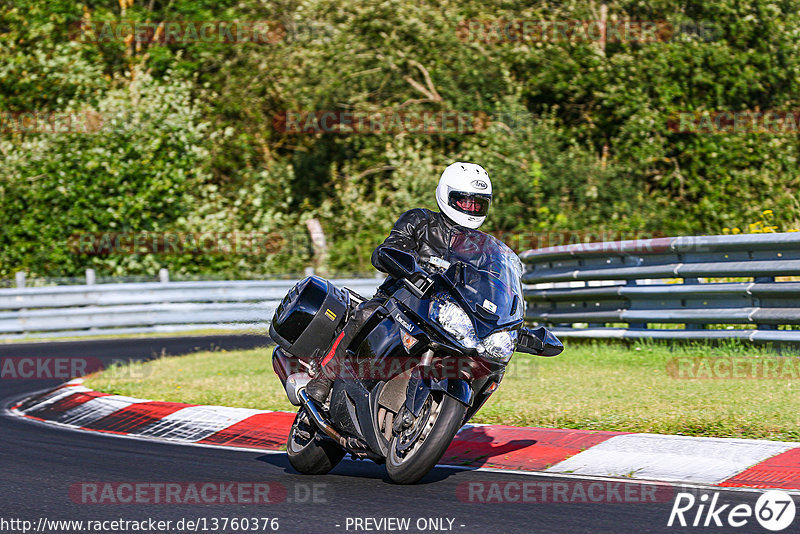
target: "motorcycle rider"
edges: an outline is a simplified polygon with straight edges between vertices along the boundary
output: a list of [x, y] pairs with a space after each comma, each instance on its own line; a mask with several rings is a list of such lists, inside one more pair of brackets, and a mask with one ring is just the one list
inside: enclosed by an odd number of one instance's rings
[[[435, 212], [421, 208], [412, 209], [402, 214], [383, 243], [376, 248], [372, 255], [372, 264], [377, 269], [388, 274], [388, 269], [382, 266], [377, 252], [383, 247], [395, 248], [412, 254], [423, 268], [434, 258], [446, 258], [449, 247], [451, 232], [456, 225], [476, 230], [483, 224], [492, 200], [492, 185], [487, 171], [478, 164], [455, 161], [442, 172], [436, 191], [436, 199], [440, 212]], [[394, 290], [398, 281], [389, 276], [379, 288], [373, 298], [360, 304], [339, 335], [334, 341], [328, 353], [317, 361], [315, 376], [306, 386], [307, 394], [318, 403], [325, 403], [333, 384], [333, 373], [326, 371], [330, 360], [341, 361], [347, 346], [375, 309], [382, 305]]]

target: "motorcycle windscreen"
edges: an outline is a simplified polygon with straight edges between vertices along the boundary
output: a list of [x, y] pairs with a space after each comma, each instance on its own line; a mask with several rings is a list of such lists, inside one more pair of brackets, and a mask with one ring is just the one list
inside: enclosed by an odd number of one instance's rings
[[505, 324], [522, 320], [524, 315], [524, 304], [521, 280], [522, 265], [517, 255], [503, 243], [491, 236], [478, 231], [459, 228], [453, 235], [450, 245], [449, 260], [452, 264], [445, 274], [465, 301], [473, 311], [481, 310], [497, 317], [500, 324]]

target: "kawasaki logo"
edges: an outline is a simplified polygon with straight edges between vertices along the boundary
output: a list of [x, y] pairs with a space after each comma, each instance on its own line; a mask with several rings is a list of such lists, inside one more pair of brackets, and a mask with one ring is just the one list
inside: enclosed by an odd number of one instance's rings
[[409, 331], [413, 331], [413, 326], [407, 321], [399, 314], [394, 315], [394, 316], [397, 322], [403, 326], [403, 327]]

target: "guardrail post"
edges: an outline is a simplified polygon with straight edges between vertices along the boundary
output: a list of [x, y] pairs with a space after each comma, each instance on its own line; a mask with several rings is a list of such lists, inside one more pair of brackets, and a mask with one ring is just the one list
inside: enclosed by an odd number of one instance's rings
[[167, 268], [161, 268], [159, 271], [159, 281], [162, 283], [168, 283], [169, 281], [169, 273]]
[[[760, 277], [754, 277], [754, 283], [775, 283], [775, 277], [765, 276]], [[778, 326], [773, 324], [756, 324], [756, 330], [778, 330]]]
[[[635, 323], [628, 323], [628, 327], [631, 329], [644, 330], [648, 328], [648, 324], [643, 322], [639, 322]], [[638, 280], [633, 279], [629, 279], [625, 281], [625, 286], [635, 286], [640, 285]]]
[[[15, 280], [17, 288], [24, 288], [26, 285], [26, 273], [21, 271], [15, 273]], [[18, 310], [21, 315], [27, 312], [27, 308], [22, 308]], [[23, 320], [23, 324], [22, 333], [23, 335], [27, 333], [27, 331], [24, 326], [26, 324]]]
[[[85, 270], [85, 280], [87, 286], [95, 285], [96, 281], [96, 274], [94, 270], [90, 268]], [[89, 330], [91, 333], [97, 331], [97, 327], [90, 327]], [[94, 306], [87, 306], [87, 309], [93, 310], [97, 308]]]
[[[647, 329], [648, 326], [647, 323], [641, 322], [637, 322], [635, 323], [628, 323], [628, 328], [633, 329], [642, 330]], [[635, 286], [640, 285], [639, 280], [633, 279], [629, 279], [625, 281], [625, 286]]]
[[[685, 323], [684, 330], [688, 330], [693, 331], [703, 330], [707, 329], [706, 324], [696, 323]], [[683, 278], [683, 285], [699, 285], [700, 283], [699, 278], [695, 277], [690, 277], [686, 278]], [[685, 305], [685, 300], [681, 303]]]

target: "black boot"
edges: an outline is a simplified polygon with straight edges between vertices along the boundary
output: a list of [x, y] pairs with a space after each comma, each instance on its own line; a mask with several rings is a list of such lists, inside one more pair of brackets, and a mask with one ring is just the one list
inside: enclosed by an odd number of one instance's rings
[[306, 386], [306, 391], [310, 398], [322, 405], [327, 399], [333, 384], [333, 380], [325, 376], [323, 372], [319, 372]]

